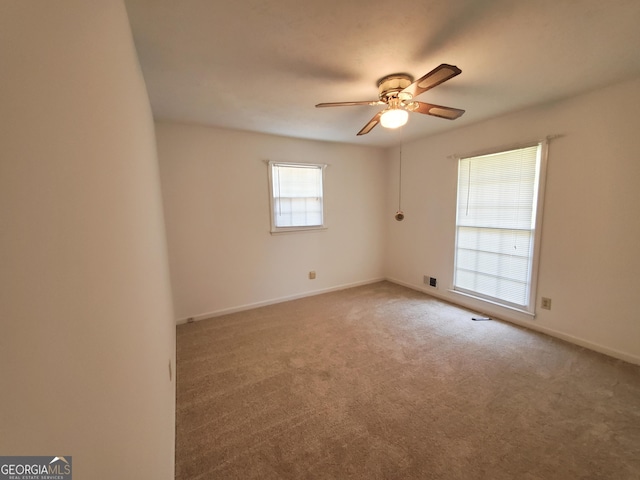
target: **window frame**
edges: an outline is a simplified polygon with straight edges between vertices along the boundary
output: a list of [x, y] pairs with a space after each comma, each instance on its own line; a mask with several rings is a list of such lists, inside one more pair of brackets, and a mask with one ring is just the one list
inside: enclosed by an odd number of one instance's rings
[[[548, 157], [548, 137], [543, 140], [506, 146], [464, 155], [458, 155], [454, 157], [458, 163], [456, 171], [456, 215], [454, 225], [455, 230], [454, 234], [453, 265], [452, 285], [449, 291], [453, 293], [518, 312], [526, 314], [535, 318], [537, 301], [537, 290], [542, 234], [542, 227]], [[460, 160], [507, 152], [535, 146], [539, 146], [539, 166], [536, 173], [535, 182], [538, 188], [534, 188], [534, 198], [532, 205], [534, 210], [535, 218], [532, 229], [533, 245], [531, 257], [531, 272], [529, 284], [529, 300], [527, 305], [523, 306], [468, 290], [461, 287], [456, 287], [457, 256], [458, 248], [458, 220]]]
[[[315, 163], [276, 161], [268, 161], [268, 174], [269, 192], [270, 214], [270, 234], [277, 234], [323, 230], [327, 230], [326, 222], [325, 201], [325, 172], [327, 165]], [[274, 167], [286, 167], [311, 168], [316, 168], [320, 170], [321, 192], [320, 202], [321, 212], [321, 224], [317, 225], [299, 225], [282, 227], [276, 225], [276, 196], [274, 190]]]

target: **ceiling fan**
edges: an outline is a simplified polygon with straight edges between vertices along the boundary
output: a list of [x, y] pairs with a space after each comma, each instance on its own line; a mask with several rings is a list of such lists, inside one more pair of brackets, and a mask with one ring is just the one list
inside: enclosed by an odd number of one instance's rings
[[379, 100], [373, 101], [322, 103], [316, 105], [316, 107], [327, 107], [367, 105], [371, 106], [386, 105], [385, 109], [379, 112], [358, 132], [357, 136], [369, 133], [378, 123], [387, 128], [397, 128], [405, 124], [408, 118], [408, 112], [415, 112], [434, 116], [450, 120], [454, 120], [460, 117], [465, 111], [460, 109], [421, 102], [412, 100], [418, 95], [460, 74], [461, 70], [458, 67], [446, 64], [442, 64], [414, 82], [411, 75], [399, 73], [386, 76], [379, 80], [377, 84], [379, 89]]

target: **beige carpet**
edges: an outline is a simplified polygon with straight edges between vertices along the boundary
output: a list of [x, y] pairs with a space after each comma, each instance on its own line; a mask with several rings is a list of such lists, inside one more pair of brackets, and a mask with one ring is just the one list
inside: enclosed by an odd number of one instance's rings
[[178, 479], [492, 479], [545, 480], [554, 479], [640, 479], [640, 368], [543, 335], [497, 321], [471, 322], [472, 313], [387, 281], [178, 326], [177, 441], [176, 475]]

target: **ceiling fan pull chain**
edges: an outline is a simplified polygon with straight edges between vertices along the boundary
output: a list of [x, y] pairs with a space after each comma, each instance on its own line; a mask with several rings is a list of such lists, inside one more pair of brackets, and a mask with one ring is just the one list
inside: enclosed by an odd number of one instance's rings
[[402, 221], [404, 218], [404, 214], [401, 208], [402, 188], [402, 140], [400, 144], [399, 167], [399, 182], [398, 205], [398, 210], [395, 215], [395, 219], [398, 221]]
[[398, 210], [401, 211], [401, 201], [402, 181], [402, 144], [400, 145], [399, 166], [399, 193], [398, 206]]

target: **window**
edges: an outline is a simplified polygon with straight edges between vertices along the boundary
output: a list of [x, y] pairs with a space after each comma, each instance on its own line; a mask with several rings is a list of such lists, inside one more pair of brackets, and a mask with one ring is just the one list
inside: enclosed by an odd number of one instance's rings
[[271, 202], [271, 233], [299, 230], [307, 230], [324, 228], [323, 201], [323, 183], [324, 165], [269, 162], [269, 167]]
[[459, 159], [454, 286], [453, 290], [533, 314], [535, 303], [536, 253], [539, 242], [539, 230], [542, 202], [537, 202], [542, 196], [541, 178], [543, 144], [490, 154]]

